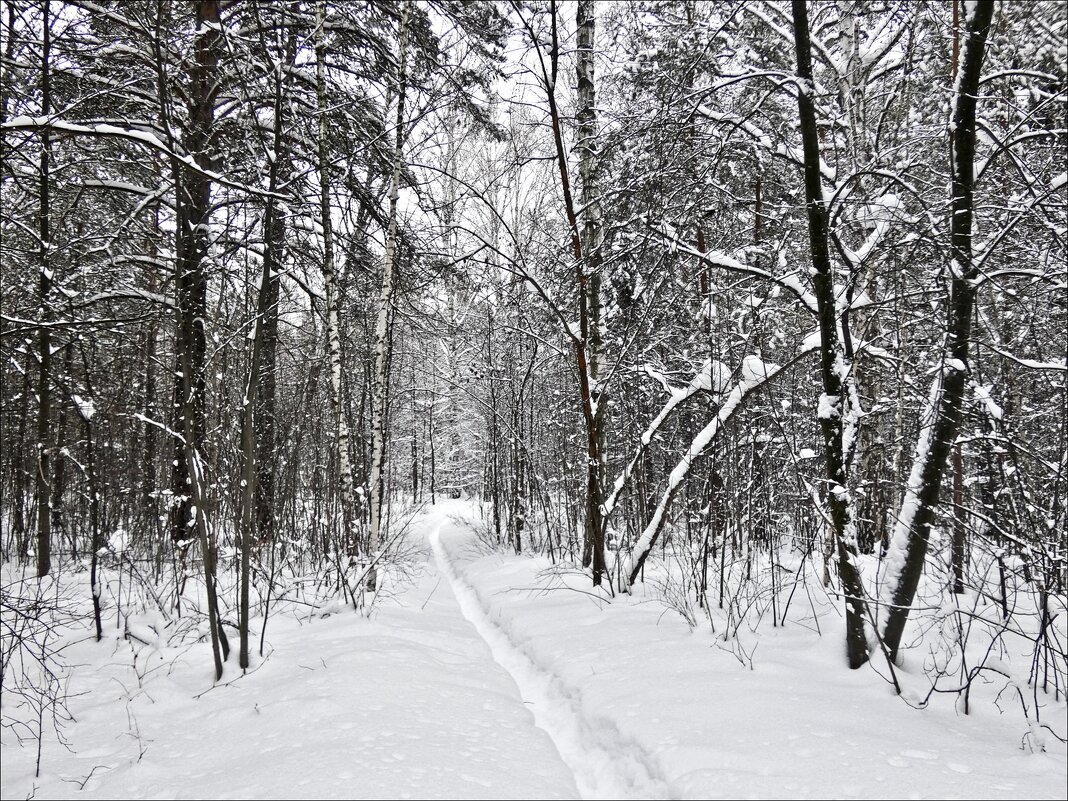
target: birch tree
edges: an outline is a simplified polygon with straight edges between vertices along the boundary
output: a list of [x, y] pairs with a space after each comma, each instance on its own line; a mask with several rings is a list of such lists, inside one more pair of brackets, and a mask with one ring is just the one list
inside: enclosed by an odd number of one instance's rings
[[398, 25], [397, 45], [399, 66], [397, 75], [395, 123], [392, 158], [392, 170], [388, 199], [389, 205], [381, 288], [378, 303], [374, 351], [374, 384], [371, 421], [372, 449], [369, 483], [369, 530], [368, 553], [370, 565], [367, 571], [367, 588], [372, 591], [376, 590], [377, 578], [376, 561], [379, 557], [384, 535], [383, 514], [384, 481], [383, 476], [386, 447], [386, 423], [389, 394], [389, 367], [394, 309], [393, 305], [400, 264], [398, 241], [398, 207], [404, 154], [406, 83], [407, 79], [409, 0], [402, 0]]
[[348, 551], [355, 547], [357, 536], [356, 497], [349, 448], [350, 433], [343, 407], [343, 370], [341, 358], [340, 317], [335, 258], [333, 226], [331, 165], [332, 159], [330, 147], [325, 46], [327, 7], [326, 0], [320, 0], [316, 7], [316, 75], [318, 123], [318, 160], [320, 215], [322, 231], [322, 270], [325, 293], [327, 346], [330, 364], [329, 379], [332, 426], [335, 436], [339, 465], [340, 498], [342, 514], [342, 542]]
[[576, 53], [576, 74], [578, 91], [577, 134], [576, 149], [579, 161], [580, 203], [583, 222], [581, 252], [575, 255], [584, 263], [578, 268], [580, 335], [584, 343], [579, 362], [585, 361], [583, 411], [587, 427], [587, 503], [583, 564], [592, 566], [594, 586], [599, 586], [605, 571], [602, 493], [607, 460], [608, 400], [608, 381], [605, 348], [605, 314], [601, 293], [603, 254], [602, 214], [598, 173], [598, 126], [595, 78], [596, 9], [593, 0], [579, 0], [576, 7], [577, 48]]
[[594, 586], [601, 586], [605, 573], [603, 517], [601, 492], [605, 453], [605, 433], [598, 425], [604, 423], [607, 404], [600, 401], [607, 391], [603, 369], [603, 312], [600, 295], [601, 233], [602, 224], [596, 162], [597, 116], [595, 102], [594, 42], [596, 30], [596, 17], [593, 2], [580, 2], [577, 7], [578, 47], [576, 54], [576, 74], [579, 92], [579, 139], [577, 143], [580, 165], [582, 226], [573, 193], [562, 118], [558, 104], [557, 87], [561, 57], [559, 23], [555, 0], [549, 7], [549, 45], [547, 53], [542, 52], [539, 37], [530, 20], [521, 19], [535, 49], [540, 71], [540, 82], [546, 97], [556, 165], [570, 245], [573, 303], [577, 320], [568, 319], [560, 306], [549, 297], [544, 286], [525, 270], [524, 277], [550, 306], [562, 325], [574, 354], [579, 406], [582, 415], [585, 459], [585, 479], [583, 525], [583, 566], [592, 568]]

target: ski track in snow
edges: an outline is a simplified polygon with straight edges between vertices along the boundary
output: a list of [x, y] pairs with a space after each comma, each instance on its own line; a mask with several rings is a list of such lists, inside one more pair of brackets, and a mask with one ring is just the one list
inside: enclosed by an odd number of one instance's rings
[[541, 667], [511, 639], [505, 631], [492, 620], [476, 589], [465, 581], [453, 562], [441, 538], [442, 522], [428, 535], [438, 568], [447, 579], [463, 615], [489, 647], [494, 660], [512, 676], [524, 701], [532, 711], [536, 725], [549, 735], [564, 762], [572, 772], [583, 799], [671, 798], [670, 791], [654, 758], [638, 743], [627, 737], [610, 721], [586, 715], [579, 700], [553, 673]]

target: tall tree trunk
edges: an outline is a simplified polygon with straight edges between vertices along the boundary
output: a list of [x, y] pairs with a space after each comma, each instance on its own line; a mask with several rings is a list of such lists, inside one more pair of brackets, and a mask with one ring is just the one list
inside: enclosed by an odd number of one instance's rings
[[286, 163], [284, 136], [285, 89], [295, 53], [293, 32], [287, 28], [286, 55], [275, 66], [273, 138], [271, 145], [274, 156], [270, 161], [268, 188], [272, 194], [267, 199], [264, 218], [265, 248], [257, 297], [249, 372], [243, 404], [241, 443], [242, 470], [239, 537], [241, 552], [239, 578], [239, 665], [243, 670], [249, 667], [249, 641], [251, 554], [254, 544], [254, 530], [264, 542], [270, 542], [274, 528], [274, 451], [275, 355], [278, 321], [279, 275], [282, 248], [284, 244], [284, 225], [276, 196], [282, 165]]
[[829, 230], [827, 210], [824, 202], [820, 169], [820, 149], [816, 114], [812, 95], [815, 91], [812, 68], [806, 0], [793, 0], [792, 6], [799, 84], [797, 89], [804, 162], [804, 179], [811, 255], [821, 341], [820, 362], [823, 393], [819, 406], [819, 421], [822, 437], [828, 490], [826, 495], [831, 525], [839, 559], [839, 569], [846, 606], [846, 641], [848, 662], [851, 668], [861, 667], [868, 659], [867, 641], [864, 622], [867, 612], [863, 586], [855, 561], [857, 549], [852, 508], [847, 482], [847, 458], [843, 445], [844, 416], [850, 401], [842, 381], [848, 370], [847, 356], [839, 340], [835, 293], [829, 251]]
[[[139, 493], [141, 505], [158, 524], [158, 519], [154, 513], [157, 486], [155, 478], [156, 460], [156, 428], [149, 422], [143, 422], [141, 428], [141, 442], [142, 440]], [[154, 316], [148, 323], [143, 334], [143, 343], [140, 350], [144, 371], [142, 399], [143, 414], [147, 417], [155, 420], [157, 325], [157, 320]], [[154, 277], [151, 272], [147, 289], [154, 293], [157, 289]], [[152, 257], [158, 257], [158, 251], [155, 247], [155, 240], [150, 240], [149, 252]], [[151, 217], [156, 223], [155, 232], [160, 233], [158, 225], [158, 206], [153, 211]]]
[[950, 296], [946, 325], [947, 339], [940, 376], [935, 379], [927, 421], [921, 430], [910, 477], [895, 529], [890, 564], [900, 566], [887, 572], [887, 586], [890, 603], [882, 636], [891, 659], [897, 659], [903, 633], [921, 576], [943, 477], [961, 423], [963, 399], [966, 388], [972, 319], [976, 289], [973, 282], [978, 273], [972, 258], [972, 236], [976, 111], [979, 82], [994, 6], [993, 0], [980, 0], [969, 5], [952, 108], [950, 144], [952, 159], [950, 238]]
[[389, 212], [382, 281], [375, 332], [375, 371], [372, 410], [372, 451], [369, 483], [370, 501], [369, 539], [368, 548], [372, 562], [367, 575], [367, 588], [373, 592], [376, 587], [376, 571], [374, 563], [383, 540], [383, 471], [386, 447], [385, 435], [394, 296], [399, 267], [397, 211], [403, 159], [404, 119], [407, 73], [407, 46], [409, 7], [408, 0], [404, 0], [401, 6], [398, 35], [399, 61], [395, 131], [391, 182], [389, 193]]
[[[589, 302], [590, 296], [582, 238], [571, 188], [567, 156], [564, 144], [562, 120], [556, 97], [560, 56], [560, 45], [556, 1], [550, 0], [550, 28], [551, 34], [548, 69], [543, 67], [542, 81], [546, 94], [565, 214], [568, 223], [575, 274], [575, 285], [579, 324], [577, 333], [569, 326], [567, 332], [575, 354], [580, 406], [586, 434], [586, 485], [584, 505], [582, 548], [583, 566], [592, 568], [594, 586], [601, 585], [605, 571], [603, 547], [604, 537], [604, 518], [601, 501], [602, 439], [597, 427], [598, 411], [597, 394], [591, 384], [589, 357], [591, 342]], [[577, 14], [581, 42], [577, 69], [581, 82], [588, 81], [587, 96], [589, 102], [593, 99], [593, 69], [592, 46], [595, 28], [592, 3], [581, 4]], [[593, 123], [595, 129], [595, 111], [591, 102], [588, 108], [580, 108]], [[574, 519], [568, 504], [568, 530], [573, 530]], [[538, 36], [528, 24], [528, 32], [535, 43]], [[569, 552], [574, 537], [568, 536]]]
[[[51, 338], [48, 326], [50, 298], [53, 284], [50, 233], [50, 171], [51, 131], [46, 124], [42, 129], [39, 175], [40, 187], [39, 205], [40, 269], [38, 297], [42, 325], [39, 329], [38, 342], [38, 373], [37, 462], [35, 490], [37, 503], [37, 575], [42, 576], [49, 574], [51, 567], [51, 496], [52, 478], [51, 451]], [[41, 111], [46, 120], [51, 113], [50, 60], [51, 41], [50, 30], [50, 0], [44, 0], [41, 60]]]
[[[207, 276], [205, 268], [211, 207], [211, 181], [202, 171], [184, 169], [178, 193], [180, 245], [177, 250], [178, 355], [177, 404], [179, 414], [191, 414], [195, 448], [203, 452], [206, 424], [206, 360]], [[211, 169], [218, 60], [221, 32], [218, 0], [197, 0], [195, 6], [197, 35], [189, 104], [189, 124], [185, 139], [185, 149], [203, 170]], [[171, 517], [172, 536], [176, 542], [185, 542], [190, 538], [194, 524], [192, 508], [190, 466], [185, 460], [186, 448], [179, 443], [176, 448], [173, 490], [176, 498]], [[184, 428], [184, 421], [177, 428]]]
[[[97, 468], [96, 441], [95, 429], [92, 422], [93, 410], [91, 406], [79, 405], [78, 411], [81, 417], [85, 443], [86, 463], [84, 467], [89, 499], [90, 529], [91, 537], [89, 550], [90, 554], [90, 585], [93, 607], [94, 624], [97, 642], [102, 641], [102, 593], [100, 575], [99, 555], [103, 548], [101, 504], [102, 496]], [[84, 347], [80, 347], [80, 354], [87, 383], [90, 373], [88, 359]], [[90, 399], [94, 395], [92, 386], [86, 383]]]
[[256, 530], [259, 542], [273, 543], [277, 522], [276, 493], [275, 489], [277, 438], [276, 407], [278, 325], [278, 307], [280, 292], [279, 273], [284, 242], [284, 220], [276, 207], [267, 222], [268, 236], [265, 252], [265, 268], [264, 273], [265, 289], [257, 332], [261, 337], [261, 352], [259, 357], [260, 383], [256, 397], [256, 422], [257, 475], [255, 501], [256, 511]]
[[[26, 451], [28, 424], [32, 418], [29, 409], [32, 396], [32, 380], [34, 355], [28, 347], [24, 355], [24, 369], [20, 369], [21, 375], [20, 406], [17, 418], [18, 422], [17, 433], [10, 463], [12, 487], [12, 516], [11, 537], [4, 539], [2, 557], [5, 561], [12, 557], [11, 550], [12, 546], [20, 562], [27, 553], [29, 533], [27, 529], [26, 510], [28, 469]], [[15, 30], [16, 12], [14, 4], [8, 2], [5, 29], [8, 33], [4, 56], [4, 64], [14, 64], [15, 45], [17, 37], [11, 34]], [[0, 124], [7, 122], [10, 96], [13, 88], [3, 72], [0, 76]], [[7, 137], [0, 137], [0, 161], [7, 162], [11, 148]], [[14, 359], [11, 364], [19, 370]]]
[[339, 465], [340, 501], [342, 516], [342, 547], [351, 552], [357, 546], [355, 489], [350, 454], [350, 432], [345, 411], [342, 381], [343, 371], [341, 353], [339, 301], [335, 266], [333, 237], [330, 170], [331, 161], [327, 114], [328, 102], [325, 69], [325, 43], [326, 1], [322, 0], [317, 4], [316, 55], [317, 98], [319, 119], [318, 138], [318, 164], [320, 188], [320, 208], [323, 248], [323, 271], [326, 311], [326, 329], [330, 363], [330, 403], [335, 426]]
[[[27, 348], [22, 372], [21, 387], [21, 400], [18, 420], [17, 439], [13, 462], [13, 501], [14, 505], [12, 527], [13, 541], [19, 563], [28, 555], [30, 533], [28, 529], [27, 512], [28, 480], [30, 473], [28, 468], [26, 448], [28, 427], [31, 419], [30, 408], [32, 396], [32, 367], [34, 356]], [[11, 553], [4, 553], [4, 559], [11, 559]], [[36, 466], [36, 456], [32, 464]]]
[[[51, 517], [50, 531], [53, 539], [62, 543], [65, 533], [70, 539], [70, 556], [76, 560], [78, 556], [76, 532], [68, 526], [66, 531], [64, 525], [68, 517], [64, 509], [64, 502], [68, 477], [66, 459], [59, 458], [54, 461], [50, 494], [49, 509]], [[64, 442], [67, 436], [69, 405], [64, 403], [59, 405], [56, 416], [52, 446], [53, 453], [62, 457]], [[63, 347], [63, 360], [60, 373], [53, 376], [57, 386], [62, 387], [70, 379], [73, 354], [73, 343], [69, 340]]]
[[[202, 551], [209, 621], [217, 680], [222, 677], [222, 663], [230, 651], [219, 617], [216, 583], [216, 544], [204, 474], [205, 430], [207, 279], [205, 268], [211, 207], [211, 180], [201, 171], [211, 169], [221, 23], [218, 0], [197, 0], [195, 7], [196, 39], [189, 105], [189, 122], [184, 147], [202, 170], [187, 169], [171, 161], [176, 180], [178, 231], [176, 274], [177, 311], [175, 412], [177, 417], [175, 465], [173, 473], [175, 501], [171, 516], [172, 539], [183, 545], [197, 535]], [[160, 91], [166, 91], [167, 87], [161, 80]]]
[[576, 13], [577, 38], [576, 67], [578, 95], [578, 139], [575, 147], [578, 152], [583, 225], [582, 236], [582, 253], [585, 263], [585, 306], [588, 316], [583, 335], [587, 342], [588, 393], [591, 419], [588, 428], [587, 497], [584, 555], [589, 554], [595, 586], [600, 584], [605, 568], [602, 493], [606, 468], [607, 394], [604, 378], [604, 311], [601, 298], [602, 241], [603, 237], [597, 158], [597, 121], [595, 91], [595, 61], [596, 10], [594, 0], [579, 0]]
[[271, 294], [270, 281], [271, 261], [265, 257], [260, 278], [248, 378], [242, 406], [243, 411], [241, 438], [242, 469], [239, 536], [240, 550], [239, 593], [239, 664], [242, 669], [249, 668], [250, 564], [254, 540], [253, 533], [257, 523], [258, 452], [257, 429], [260, 423], [257, 413], [261, 407], [259, 396], [265, 340], [264, 320], [270, 314]]
[[431, 371], [431, 400], [428, 410], [428, 439], [430, 452], [429, 477], [429, 489], [431, 505], [436, 505], [436, 458], [435, 435], [435, 409], [437, 400], [436, 381], [436, 372]]
[[[275, 77], [274, 120], [271, 146], [274, 156], [270, 161], [268, 187], [272, 195], [267, 199], [264, 218], [266, 291], [257, 332], [262, 334], [260, 360], [260, 385], [256, 400], [257, 440], [256, 530], [260, 541], [266, 543], [273, 542], [278, 515], [275, 499], [276, 455], [276, 384], [280, 275], [285, 259], [286, 209], [275, 196], [290, 167], [288, 141], [285, 134], [286, 99], [296, 55], [296, 36], [291, 24], [284, 27], [284, 53]], [[295, 10], [296, 3], [289, 3], [290, 9]], [[282, 15], [286, 13], [279, 4]]]
[[954, 446], [952, 455], [953, 463], [953, 499], [954, 515], [951, 554], [951, 562], [953, 575], [952, 590], [955, 594], [962, 594], [964, 590], [964, 574], [966, 539], [966, 528], [964, 508], [964, 471], [961, 445], [958, 443]]
[[[497, 384], [491, 372], [489, 387], [489, 407], [488, 411], [489, 423], [489, 445], [486, 457], [488, 461], [488, 493], [490, 497], [492, 519], [495, 542], [499, 545], [502, 541], [501, 534], [501, 493], [500, 480], [501, 448], [499, 432]], [[487, 308], [486, 324], [486, 361], [492, 371], [497, 359], [493, 347], [495, 323], [492, 305]], [[509, 514], [506, 520], [506, 529], [510, 542], [512, 539], [514, 518]]]

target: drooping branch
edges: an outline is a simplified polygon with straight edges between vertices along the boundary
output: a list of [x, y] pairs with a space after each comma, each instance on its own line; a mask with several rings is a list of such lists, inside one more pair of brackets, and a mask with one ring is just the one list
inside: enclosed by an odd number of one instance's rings
[[636, 581], [667, 520], [667, 512], [678, 490], [682, 485], [694, 462], [704, 454], [723, 429], [728, 420], [738, 411], [751, 396], [788, 368], [799, 362], [813, 350], [805, 349], [784, 366], [766, 362], [755, 356], [748, 356], [743, 359], [738, 378], [711, 421], [695, 436], [686, 452], [669, 475], [667, 485], [648, 523], [632, 549], [622, 572], [622, 580], [624, 590]]

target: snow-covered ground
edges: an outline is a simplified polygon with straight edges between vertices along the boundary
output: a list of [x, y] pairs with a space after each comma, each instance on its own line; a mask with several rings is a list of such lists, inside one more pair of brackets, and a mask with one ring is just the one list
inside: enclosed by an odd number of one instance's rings
[[243, 678], [230, 668], [222, 685], [213, 687], [207, 646], [175, 649], [141, 631], [147, 647], [113, 635], [100, 644], [84, 639], [65, 651], [73, 669], [69, 707], [76, 720], [63, 730], [70, 750], [45, 736], [41, 778], [34, 778], [35, 747], [17, 745], [12, 729], [3, 731], [2, 797], [273, 798], [827, 798], [1065, 798], [1068, 794], [1065, 746], [1047, 737], [1045, 754], [1021, 747], [1029, 729], [1011, 705], [975, 704], [970, 715], [958, 714], [950, 700], [921, 711], [910, 708], [871, 670], [850, 671], [843, 666], [840, 630], [824, 627], [822, 638], [802, 626], [761, 627], [759, 638], [723, 643], [705, 627], [691, 631], [682, 618], [642, 593], [605, 602], [588, 589], [588, 580], [553, 571], [546, 559], [481, 553], [471, 529], [457, 519], [471, 507], [453, 501], [433, 507], [412, 528], [425, 543], [422, 568], [410, 586], [378, 604], [371, 620], [343, 608], [326, 617], [295, 607], [271, 618], [267, 635], [271, 653]]

